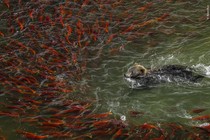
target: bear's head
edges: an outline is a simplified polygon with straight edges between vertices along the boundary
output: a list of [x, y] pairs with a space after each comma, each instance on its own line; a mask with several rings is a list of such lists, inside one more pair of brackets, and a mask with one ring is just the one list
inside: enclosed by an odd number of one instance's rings
[[135, 63], [132, 67], [130, 67], [126, 73], [125, 72], [124, 77], [129, 78], [134, 78], [134, 79], [140, 76], [145, 76], [147, 74], [148, 70], [143, 66], [139, 64]]

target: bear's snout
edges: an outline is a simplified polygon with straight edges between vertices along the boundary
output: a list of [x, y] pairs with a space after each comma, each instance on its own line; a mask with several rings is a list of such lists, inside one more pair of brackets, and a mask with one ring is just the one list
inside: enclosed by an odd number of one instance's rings
[[125, 79], [126, 78], [130, 78], [131, 77], [126, 74], [124, 74]]
[[130, 78], [131, 76], [131, 74], [125, 73], [124, 76], [126, 78]]

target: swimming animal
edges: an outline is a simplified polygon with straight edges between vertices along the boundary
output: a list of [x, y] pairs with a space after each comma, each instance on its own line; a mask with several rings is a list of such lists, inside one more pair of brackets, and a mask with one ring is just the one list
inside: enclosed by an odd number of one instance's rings
[[195, 83], [196, 83], [200, 81], [205, 77], [196, 73], [195, 73], [193, 69], [189, 67], [180, 65], [166, 65], [160, 68], [156, 69], [148, 69], [146, 68], [142, 65], [135, 63], [134, 65], [130, 67], [124, 75], [125, 80], [130, 84], [131, 88], [145, 87], [150, 86], [161, 83], [173, 82], [182, 83], [180, 82], [186, 83], [190, 83], [188, 82]]

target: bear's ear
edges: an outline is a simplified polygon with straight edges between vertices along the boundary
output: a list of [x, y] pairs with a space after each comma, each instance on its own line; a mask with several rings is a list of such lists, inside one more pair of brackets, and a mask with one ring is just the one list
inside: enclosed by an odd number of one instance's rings
[[139, 64], [135, 62], [134, 65], [139, 65]]

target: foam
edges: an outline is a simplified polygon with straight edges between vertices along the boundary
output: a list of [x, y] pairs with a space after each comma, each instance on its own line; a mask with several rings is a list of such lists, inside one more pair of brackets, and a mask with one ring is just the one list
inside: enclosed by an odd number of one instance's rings
[[206, 77], [210, 78], [210, 65], [199, 64], [191, 66], [196, 69], [198, 71], [205, 75]]

